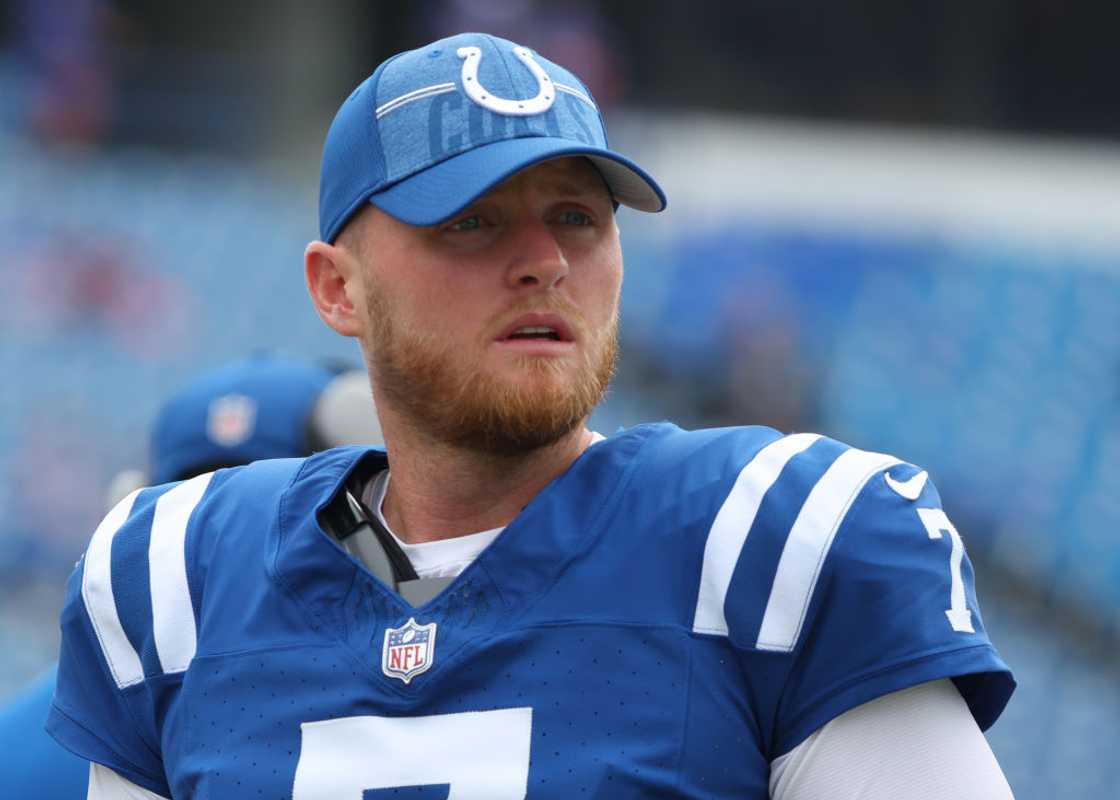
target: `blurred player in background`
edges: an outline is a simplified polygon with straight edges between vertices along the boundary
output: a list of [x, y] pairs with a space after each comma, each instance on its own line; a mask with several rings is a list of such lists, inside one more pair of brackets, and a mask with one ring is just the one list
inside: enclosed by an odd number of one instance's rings
[[[262, 356], [226, 366], [202, 375], [170, 399], [162, 409], [152, 429], [150, 443], [150, 472], [130, 469], [119, 474], [109, 490], [109, 507], [140, 485], [184, 480], [221, 467], [243, 464], [260, 459], [300, 457], [341, 444], [377, 444], [382, 439], [376, 416], [370, 414], [371, 395], [365, 372], [289, 359]], [[56, 668], [51, 669], [0, 710], [0, 797], [23, 800], [80, 800], [87, 796], [89, 763], [59, 746], [43, 729], [56, 681]]]
[[690, 432], [662, 422], [602, 437], [585, 426], [612, 377], [623, 265], [615, 208], [661, 211], [666, 199], [652, 177], [608, 147], [596, 103], [575, 74], [510, 41], [465, 33], [389, 59], [344, 102], [326, 138], [320, 192], [320, 238], [305, 250], [306, 274], [314, 305], [332, 330], [359, 340], [371, 378], [388, 451], [341, 448], [298, 461], [269, 461], [131, 494], [101, 523], [70, 586], [51, 733], [92, 761], [90, 798], [291, 797], [295, 800], [356, 800], [407, 793], [455, 798], [823, 798], [999, 800], [1011, 793], [981, 731], [1001, 713], [1015, 684], [985, 633], [964, 548], [924, 470], [815, 435], [746, 427]]

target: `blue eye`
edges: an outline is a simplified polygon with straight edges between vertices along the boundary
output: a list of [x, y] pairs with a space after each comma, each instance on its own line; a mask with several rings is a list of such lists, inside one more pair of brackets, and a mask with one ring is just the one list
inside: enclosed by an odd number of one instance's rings
[[568, 210], [561, 213], [560, 218], [560, 222], [567, 225], [584, 226], [593, 225], [593, 218], [585, 212], [577, 210]]
[[459, 232], [465, 232], [478, 230], [481, 226], [481, 219], [479, 215], [475, 214], [460, 219], [449, 225], [450, 229]]

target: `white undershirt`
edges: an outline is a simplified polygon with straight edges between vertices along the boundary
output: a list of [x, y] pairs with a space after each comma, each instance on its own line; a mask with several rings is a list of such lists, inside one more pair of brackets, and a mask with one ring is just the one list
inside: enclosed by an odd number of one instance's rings
[[407, 543], [400, 539], [388, 524], [383, 512], [383, 504], [391, 476], [387, 469], [375, 475], [363, 493], [363, 499], [384, 527], [394, 538], [411, 563], [419, 578], [456, 577], [504, 530], [504, 526], [479, 532], [455, 536], [451, 538], [413, 544]]
[[[385, 530], [391, 534], [408, 558], [419, 578], [456, 577], [504, 530], [504, 526], [478, 532], [466, 533], [435, 541], [410, 544], [403, 541], [392, 529], [383, 513], [383, 506], [390, 480], [390, 470], [383, 470], [372, 478], [362, 492], [362, 500], [373, 512]], [[592, 438], [589, 447], [606, 439], [601, 433], [591, 431]]]

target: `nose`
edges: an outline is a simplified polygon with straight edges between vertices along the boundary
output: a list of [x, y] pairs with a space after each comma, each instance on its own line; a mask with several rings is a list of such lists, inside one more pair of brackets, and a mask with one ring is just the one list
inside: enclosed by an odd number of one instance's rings
[[511, 288], [526, 288], [530, 287], [553, 288], [562, 282], [569, 272], [569, 266], [565, 254], [552, 229], [545, 221], [537, 219], [519, 221], [516, 235], [512, 243], [513, 251], [507, 278]]

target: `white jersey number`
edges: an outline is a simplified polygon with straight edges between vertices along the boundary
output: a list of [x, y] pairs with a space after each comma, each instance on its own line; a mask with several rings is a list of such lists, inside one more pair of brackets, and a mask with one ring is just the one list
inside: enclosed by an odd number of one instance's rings
[[448, 800], [523, 800], [527, 792], [532, 716], [531, 707], [401, 718], [362, 716], [303, 723], [301, 752], [294, 780], [293, 800], [362, 800], [365, 790], [449, 785]]
[[951, 583], [950, 594], [950, 607], [944, 611], [954, 631], [972, 633], [974, 630], [971, 619], [971, 613], [966, 604], [965, 589], [961, 571], [961, 566], [964, 554], [964, 545], [960, 535], [941, 508], [918, 508], [917, 512], [931, 540], [941, 540], [943, 532], [948, 533], [951, 540], [950, 563], [949, 562]]

